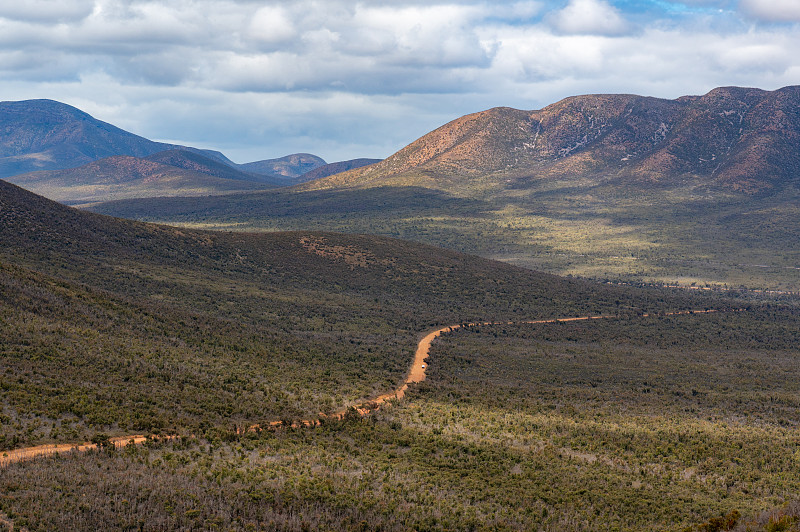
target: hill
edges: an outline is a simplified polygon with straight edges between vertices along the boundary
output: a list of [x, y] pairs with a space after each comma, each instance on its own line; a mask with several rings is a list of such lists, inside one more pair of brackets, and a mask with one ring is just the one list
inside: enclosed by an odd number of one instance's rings
[[[66, 104], [50, 100], [0, 101], [0, 178], [33, 171], [72, 168], [109, 156], [122, 155], [142, 157], [178, 146], [155, 142], [123, 130], [112, 125], [95, 119], [86, 113]], [[188, 150], [192, 150], [220, 162], [233, 164], [218, 152], [181, 147]]]
[[[223, 528], [318, 529], [680, 529], [721, 516], [754, 515], [796, 495], [800, 487], [796, 470], [799, 323], [796, 307], [727, 302], [700, 294], [613, 287], [555, 277], [455, 252], [382, 237], [301, 231], [269, 234], [206, 232], [133, 222], [74, 210], [0, 181], [0, 417], [0, 449], [53, 441], [75, 442], [137, 432], [179, 433], [178, 440], [86, 454], [73, 453], [5, 467], [0, 476], [0, 509], [15, 528], [62, 530]], [[308, 418], [374, 397], [402, 382], [421, 332], [446, 325], [485, 321], [502, 323], [455, 329], [433, 343], [428, 380], [366, 420], [353, 415], [317, 427], [241, 432], [252, 423]], [[589, 315], [614, 315], [607, 319], [514, 325], [508, 321]], [[724, 312], [692, 315], [667, 312], [712, 306]], [[749, 306], [748, 312], [731, 312], [731, 306]]]
[[770, 91], [732, 87], [718, 88], [703, 96], [664, 100], [631, 95], [591, 95], [571, 97], [537, 111], [497, 108], [459, 118], [423, 137], [378, 164], [307, 186], [313, 188], [409, 184], [439, 188], [454, 187], [457, 194], [468, 194], [473, 188], [494, 190], [531, 187], [542, 181], [573, 178], [639, 184], [714, 186], [752, 194], [796, 184], [800, 164], [800, 86]]
[[359, 158], [350, 160], [331, 163], [313, 169], [299, 176], [298, 182], [305, 182], [319, 179], [347, 171], [378, 163], [380, 159]]
[[310, 171], [327, 164], [322, 158], [311, 154], [303, 153], [297, 153], [278, 158], [252, 162], [236, 165], [241, 170], [253, 173], [274, 176], [283, 176], [286, 180], [286, 184], [294, 184], [294, 178], [297, 178]]
[[272, 230], [309, 228], [362, 233], [367, 232], [425, 242], [561, 275], [574, 275], [602, 280], [800, 291], [800, 237], [797, 202], [800, 197], [798, 87], [788, 87], [773, 92], [740, 88], [718, 88], [705, 95], [666, 100], [630, 95], [597, 95], [571, 97], [535, 112], [498, 108], [462, 117], [434, 131], [378, 163], [306, 183], [267, 198], [260, 194], [192, 201], [167, 200], [119, 202], [94, 207], [99, 212], [140, 219], [212, 228]]
[[125, 156], [112, 156], [71, 169], [33, 172], [9, 177], [8, 181], [62, 203], [77, 205], [85, 205], [118, 199], [170, 196], [201, 196], [258, 190], [274, 187], [265, 178], [243, 173], [192, 152], [168, 150], [145, 158]]
[[198, 153], [181, 149], [161, 151], [145, 158], [149, 160], [174, 167], [193, 171], [224, 179], [251, 181], [275, 185], [284, 183], [280, 177], [268, 175], [251, 173], [239, 170], [227, 164], [215, 160]]
[[[230, 423], [220, 412], [233, 408], [237, 422], [253, 423], [272, 416], [314, 414], [392, 386], [404, 376], [417, 333], [435, 323], [520, 316], [550, 316], [560, 312], [588, 313], [625, 305], [651, 309], [663, 304], [646, 293], [570, 281], [436, 248], [378, 237], [304, 232], [260, 234], [203, 232], [131, 222], [71, 209], [0, 181], [0, 262], [3, 266], [3, 347], [9, 371], [28, 371], [31, 353], [69, 353], [40, 360], [35, 378], [4, 397], [18, 422], [50, 425], [59, 408], [89, 414], [83, 406], [63, 406], [63, 401], [78, 401], [85, 382], [92, 382], [108, 398], [90, 409], [95, 420], [88, 424], [82, 413], [73, 419], [77, 427], [113, 430], [117, 425], [109, 420], [136, 414], [135, 408], [124, 414], [119, 405], [132, 405], [131, 390], [117, 384], [129, 358], [153, 373], [152, 379], [137, 380], [132, 386], [157, 386], [165, 371], [185, 375], [163, 383], [157, 397], [148, 402], [147, 412], [157, 412], [161, 427], [196, 427], [198, 422]], [[215, 414], [195, 411], [181, 378], [197, 383], [219, 379], [220, 364], [231, 364], [225, 372], [253, 393], [275, 393], [282, 397], [300, 381], [305, 392], [288, 402], [257, 401], [259, 407], [233, 407], [229, 387], [206, 391]], [[74, 374], [66, 377], [55, 396], [47, 391], [51, 377], [67, 362]], [[311, 384], [323, 371], [335, 371], [336, 392], [323, 400], [326, 378]], [[7, 437], [23, 437], [22, 431], [5, 424]], [[41, 323], [39, 328], [25, 329], [28, 318]], [[90, 335], [92, 350], [85, 351], [83, 334]], [[43, 429], [27, 441], [51, 433]], [[688, 305], [686, 300], [674, 299], [676, 305]], [[496, 298], [498, 288], [509, 296]], [[173, 369], [179, 359], [186, 368]], [[36, 408], [25, 405], [35, 397]], [[96, 367], [98, 356], [106, 361]]]

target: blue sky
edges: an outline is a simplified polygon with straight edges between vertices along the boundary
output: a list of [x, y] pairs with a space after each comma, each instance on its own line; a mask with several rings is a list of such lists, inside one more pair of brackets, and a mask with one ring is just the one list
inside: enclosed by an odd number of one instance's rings
[[497, 106], [537, 109], [574, 94], [621, 92], [669, 98], [704, 93], [717, 86], [738, 85], [772, 89], [800, 83], [800, 0], [643, 0], [399, 1], [294, 0], [290, 1], [193, 0], [142, 1], [96, 0], [29, 0], [0, 4], [0, 101], [47, 97], [75, 105], [98, 118], [153, 139], [218, 149], [239, 163], [304, 151], [315, 153], [330, 161], [359, 157], [385, 157], [429, 131], [461, 115]]

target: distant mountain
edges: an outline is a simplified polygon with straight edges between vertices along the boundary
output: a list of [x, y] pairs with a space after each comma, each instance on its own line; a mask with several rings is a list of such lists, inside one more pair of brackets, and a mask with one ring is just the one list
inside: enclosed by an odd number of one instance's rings
[[350, 170], [378, 163], [381, 159], [358, 158], [350, 160], [331, 163], [318, 167], [303, 174], [297, 178], [297, 182], [305, 182], [323, 178]]
[[285, 186], [285, 180], [279, 176], [246, 172], [235, 168], [233, 164], [229, 165], [210, 158], [196, 152], [178, 149], [159, 152], [146, 157], [146, 159], [173, 167], [189, 170], [220, 178], [247, 181], [252, 181], [277, 186]]
[[[85, 205], [118, 199], [144, 198], [167, 196], [204, 196], [247, 191], [263, 190], [274, 186], [254, 176], [243, 173], [211, 160], [189, 152], [166, 151], [144, 158], [125, 156], [114, 156], [98, 160], [76, 168], [34, 172], [10, 177], [6, 180], [54, 200], [73, 205]], [[184, 167], [173, 166], [182, 163]]]
[[[116, 155], [143, 157], [179, 146], [149, 140], [96, 119], [74, 107], [51, 100], [0, 101], [0, 178], [37, 170], [54, 170], [76, 167], [103, 158]], [[234, 164], [219, 152], [182, 147], [223, 163]]]
[[800, 87], [794, 86], [770, 92], [757, 89], [729, 87], [715, 89], [703, 96], [690, 96], [667, 100], [631, 95], [592, 95], [571, 97], [537, 111], [496, 108], [457, 119], [424, 136], [378, 164], [310, 183], [309, 188], [359, 187], [389, 185], [412, 185], [451, 190], [527, 188], [542, 180], [577, 177], [638, 183], [715, 186], [751, 194], [770, 190], [788, 182], [797, 183], [800, 172]]
[[282, 176], [290, 180], [326, 164], [322, 158], [311, 154], [303, 153], [297, 153], [278, 158], [259, 161], [236, 165], [238, 169], [248, 172], [274, 176]]
[[277, 191], [200, 199], [125, 200], [92, 207], [99, 212], [153, 221], [264, 230], [316, 228], [335, 231], [378, 234], [426, 242], [559, 274], [633, 282], [654, 281], [675, 284], [703, 283], [800, 291], [800, 232], [798, 226], [800, 195], [800, 86], [771, 91], [730, 87], [716, 89], [705, 95], [668, 100], [630, 95], [574, 96], [535, 112], [498, 108], [462, 117], [428, 134], [381, 162]]

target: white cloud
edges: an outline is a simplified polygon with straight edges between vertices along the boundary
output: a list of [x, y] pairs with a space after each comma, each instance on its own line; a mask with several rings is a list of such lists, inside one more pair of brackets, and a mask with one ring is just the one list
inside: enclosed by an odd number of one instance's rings
[[[573, 93], [627, 92], [666, 97], [703, 93], [718, 85], [742, 85], [775, 88], [800, 81], [800, 33], [787, 24], [754, 25], [735, 11], [737, 0], [690, 0], [650, 3], [636, 11], [624, 7], [636, 3], [607, 0], [490, 1], [486, 0], [58, 0], [30, 0], [0, 7], [0, 99], [52, 98], [76, 105], [101, 118], [146, 136], [223, 149], [238, 161], [284, 155], [288, 150], [317, 152], [327, 159], [387, 155], [424, 133], [460, 115], [498, 105], [531, 109], [545, 106]], [[762, 21], [792, 21], [795, 2], [740, 0], [741, 12]]]
[[741, 0], [740, 7], [745, 13], [761, 20], [772, 22], [800, 22], [800, 2], [797, 0]]
[[347, 49], [355, 52], [385, 54], [382, 60], [397, 64], [460, 66], [483, 62], [486, 58], [473, 27], [483, 13], [480, 9], [469, 6], [445, 5], [401, 7], [370, 7], [359, 5], [356, 9], [348, 33]]
[[582, 34], [615, 35], [623, 33], [627, 30], [628, 26], [618, 10], [603, 0], [570, 0], [566, 7], [551, 16], [552, 24], [560, 31], [569, 34]]
[[719, 54], [720, 64], [733, 71], [741, 72], [754, 71], [765, 73], [783, 74], [791, 64], [790, 54], [781, 46], [775, 43], [751, 43], [733, 44], [723, 47]]
[[288, 41], [297, 35], [297, 31], [287, 11], [281, 6], [266, 6], [257, 10], [253, 17], [248, 30], [249, 37], [260, 42], [273, 44]]

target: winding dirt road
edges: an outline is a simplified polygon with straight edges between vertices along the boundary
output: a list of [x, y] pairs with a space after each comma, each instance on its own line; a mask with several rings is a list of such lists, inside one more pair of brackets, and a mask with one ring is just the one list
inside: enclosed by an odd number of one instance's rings
[[[411, 367], [404, 383], [396, 390], [376, 397], [359, 405], [347, 408], [328, 416], [321, 413], [319, 419], [295, 421], [290, 427], [313, 426], [321, 425], [324, 419], [343, 419], [352, 408], [362, 417], [376, 411], [384, 402], [403, 398], [410, 385], [424, 381], [426, 377], [427, 360], [433, 340], [445, 333], [461, 328], [498, 325], [550, 324], [556, 323], [620, 318], [620, 315], [592, 315], [594, 316], [572, 317], [525, 321], [481, 322], [458, 324], [443, 327], [430, 332], [419, 341]], [[28, 460], [39, 457], [74, 451], [83, 452], [97, 449], [97, 445], [92, 443], [81, 443], [79, 444], [55, 444], [17, 449], [0, 453], [0, 468], [11, 463]], [[140, 444], [148, 439], [143, 435], [131, 435], [111, 438], [110, 440], [118, 449], [131, 443]], [[706, 314], [720, 312], [718, 309], [677, 311], [660, 315], [669, 316], [693, 314]], [[253, 425], [239, 432], [260, 430], [265, 427], [259, 425]], [[284, 424], [280, 421], [270, 422], [269, 427], [278, 427]], [[643, 314], [639, 317], [649, 317], [651, 314]], [[165, 439], [171, 439], [175, 436], [169, 436]]]

